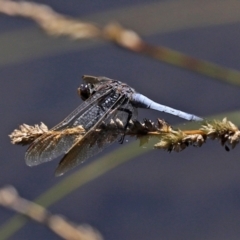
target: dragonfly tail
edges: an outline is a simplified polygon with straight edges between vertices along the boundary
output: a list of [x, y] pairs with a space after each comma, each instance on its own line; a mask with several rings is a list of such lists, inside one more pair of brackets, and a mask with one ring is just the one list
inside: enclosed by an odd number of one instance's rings
[[143, 108], [153, 109], [154, 110], [167, 113], [190, 121], [203, 121], [203, 118], [199, 117], [195, 115], [191, 114], [163, 105], [160, 104], [155, 102], [143, 95], [138, 93], [134, 94], [133, 93], [132, 99], [133, 97], [132, 101], [136, 107]]

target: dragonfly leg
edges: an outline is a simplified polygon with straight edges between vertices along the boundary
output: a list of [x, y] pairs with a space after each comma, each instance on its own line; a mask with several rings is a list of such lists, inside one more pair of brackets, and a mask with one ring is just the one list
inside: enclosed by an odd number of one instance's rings
[[128, 117], [126, 123], [124, 127], [124, 131], [122, 132], [124, 132], [119, 141], [120, 144], [123, 144], [125, 136], [126, 130], [128, 126], [130, 120], [132, 116], [132, 111], [128, 110], [130, 109], [122, 108], [118, 108], [118, 111], [122, 111], [128, 113]]

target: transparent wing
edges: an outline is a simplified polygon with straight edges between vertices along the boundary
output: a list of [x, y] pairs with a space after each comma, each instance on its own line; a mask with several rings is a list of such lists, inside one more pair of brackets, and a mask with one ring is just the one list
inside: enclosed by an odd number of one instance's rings
[[59, 156], [71, 148], [72, 145], [77, 141], [84, 135], [83, 131], [81, 131], [77, 132], [76, 130], [71, 133], [71, 129], [67, 130], [69, 131], [57, 132], [49, 132], [45, 134], [39, 138], [34, 141], [27, 151], [25, 156], [26, 164], [29, 166], [34, 166], [51, 160]]
[[107, 96], [113, 90], [104, 90], [97, 92], [91, 97], [84, 102], [77, 108], [66, 118], [60, 123], [51, 129], [50, 132], [44, 134], [38, 138], [31, 144], [26, 152], [25, 156], [26, 164], [32, 166], [40, 164], [44, 162], [50, 161], [55, 158], [68, 151], [80, 136], [79, 134], [67, 131], [67, 129], [76, 127], [82, 125], [86, 131], [97, 122], [100, 117], [104, 114], [102, 109], [98, 106], [97, 101]]
[[[122, 123], [122, 128], [117, 127], [114, 129], [110, 129], [107, 127], [106, 129], [102, 129], [98, 132], [95, 131], [98, 126], [100, 122], [96, 124], [93, 129], [92, 129], [80, 140], [75, 144], [63, 158], [60, 162], [58, 167], [54, 175], [59, 176], [63, 174], [73, 168], [82, 163], [89, 158], [97, 154], [110, 145], [118, 139], [121, 133], [124, 133], [123, 129], [128, 120], [129, 116], [129, 112], [131, 112], [131, 118], [134, 114], [134, 119], [137, 115], [137, 110], [130, 104], [125, 104], [127, 105], [122, 104], [125, 99], [121, 99], [118, 106], [109, 109], [109, 114], [103, 117], [106, 124], [109, 124], [111, 120], [116, 121], [118, 118]], [[125, 108], [129, 111], [124, 111]]]
[[96, 111], [97, 113], [98, 109], [94, 109], [98, 107], [97, 103], [99, 100], [104, 98], [111, 93], [112, 89], [110, 88], [108, 89], [102, 89], [97, 92], [85, 101], [70, 114], [61, 122], [51, 129], [52, 130], [56, 131], [65, 129], [70, 127], [79, 125], [80, 119], [83, 118], [82, 116], [84, 112], [88, 112], [90, 107], [91, 110], [92, 108], [92, 112]]
[[97, 133], [96, 132], [92, 132], [87, 136], [80, 140], [79, 144], [74, 146], [63, 158], [60, 162], [55, 172], [55, 176], [59, 176], [63, 174], [82, 163], [89, 158], [94, 156], [95, 155], [96, 155], [109, 146], [117, 140], [119, 136], [119, 134], [117, 131], [104, 129]]

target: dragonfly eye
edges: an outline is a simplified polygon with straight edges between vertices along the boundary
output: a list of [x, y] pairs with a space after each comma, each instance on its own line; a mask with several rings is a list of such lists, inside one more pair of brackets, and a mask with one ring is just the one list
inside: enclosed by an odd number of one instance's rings
[[78, 94], [81, 98], [83, 101], [84, 101], [89, 98], [92, 94], [92, 86], [89, 84], [81, 84], [79, 88], [78, 89]]

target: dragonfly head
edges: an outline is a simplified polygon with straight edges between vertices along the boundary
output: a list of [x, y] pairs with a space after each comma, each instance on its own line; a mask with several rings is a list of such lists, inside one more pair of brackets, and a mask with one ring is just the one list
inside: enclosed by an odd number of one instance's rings
[[88, 75], [85, 75], [82, 77], [85, 83], [80, 85], [80, 86], [78, 89], [78, 94], [84, 102], [86, 100], [97, 91], [95, 90], [97, 89], [99, 90], [102, 86], [106, 87], [108, 86], [107, 84], [112, 82], [114, 80], [104, 77], [96, 77]]
[[87, 83], [89, 84], [81, 84], [77, 91], [78, 91], [78, 94], [84, 102], [86, 100], [96, 91], [94, 91], [94, 87], [93, 84]]

